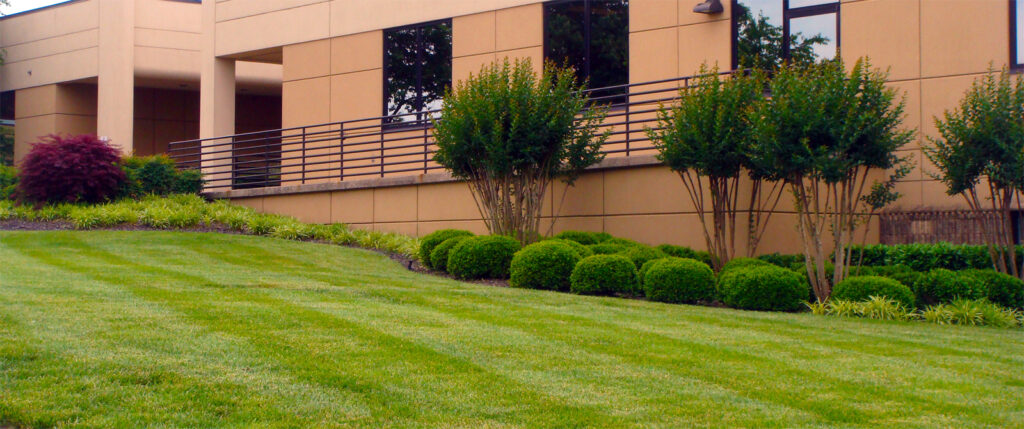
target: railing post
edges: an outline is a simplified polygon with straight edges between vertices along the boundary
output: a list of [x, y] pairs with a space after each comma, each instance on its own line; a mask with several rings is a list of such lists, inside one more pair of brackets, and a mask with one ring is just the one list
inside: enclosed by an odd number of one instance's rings
[[339, 122], [339, 181], [344, 181], [345, 176], [344, 171], [344, 154], [345, 147], [344, 139], [345, 141], [344, 128], [344, 122]]
[[306, 179], [306, 145], [307, 135], [306, 128], [304, 125], [302, 128], [302, 134], [301, 141], [302, 147], [301, 154], [302, 152], [301, 161], [301, 183], [305, 185]]
[[429, 150], [428, 135], [428, 128], [424, 125], [423, 142], [423, 167], [424, 169], [423, 174], [427, 174], [428, 168], [428, 154]]
[[380, 130], [380, 136], [379, 140], [380, 146], [380, 150], [378, 156], [378, 161], [380, 165], [380, 177], [384, 177], [384, 134], [385, 136], [384, 128], [384, 124], [386, 120], [382, 119]]

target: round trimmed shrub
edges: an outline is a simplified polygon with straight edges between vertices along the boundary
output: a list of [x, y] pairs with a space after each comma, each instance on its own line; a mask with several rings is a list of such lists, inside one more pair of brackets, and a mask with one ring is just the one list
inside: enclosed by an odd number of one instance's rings
[[562, 240], [547, 240], [529, 245], [516, 252], [511, 262], [510, 269], [510, 285], [514, 287], [567, 291], [570, 285], [570, 277], [576, 264], [582, 258], [576, 251]]
[[558, 242], [563, 243], [569, 246], [582, 258], [590, 256], [594, 254], [588, 247], [575, 241], [563, 239], [550, 239], [545, 241]]
[[616, 293], [632, 294], [638, 292], [637, 277], [637, 271], [632, 261], [622, 255], [596, 255], [581, 259], [572, 271], [570, 278], [570, 291], [575, 293], [589, 295], [608, 295]]
[[610, 238], [600, 242], [602, 244], [611, 244], [627, 246], [636, 246], [641, 244], [632, 240], [621, 238]]
[[646, 262], [657, 259], [665, 258], [670, 256], [655, 248], [643, 245], [634, 246], [628, 247], [620, 253], [622, 255], [630, 259], [634, 264], [637, 269], [640, 269]]
[[696, 259], [696, 251], [688, 247], [668, 244], [662, 244], [655, 247], [667, 255], [674, 257]]
[[665, 258], [645, 263], [648, 268], [643, 277], [643, 289], [646, 297], [654, 301], [674, 303], [691, 303], [712, 301], [715, 296], [715, 275], [709, 266], [694, 259], [686, 258]]
[[721, 273], [724, 273], [734, 269], [745, 267], [764, 266], [770, 266], [774, 264], [759, 259], [753, 258], [742, 257], [740, 258], [735, 258], [727, 262], [721, 269]]
[[915, 286], [915, 291], [919, 303], [926, 305], [949, 303], [957, 299], [974, 300], [987, 297], [987, 291], [983, 282], [969, 273], [955, 272], [947, 269], [939, 268], [930, 271], [918, 280]]
[[521, 248], [518, 241], [506, 236], [497, 235], [468, 237], [458, 243], [450, 250], [446, 268], [450, 274], [458, 278], [467, 279], [492, 278], [501, 279], [508, 278], [511, 261], [515, 253]]
[[21, 162], [17, 193], [21, 199], [33, 202], [73, 202], [94, 203], [106, 201], [116, 196], [126, 178], [119, 164], [120, 152], [114, 147], [94, 135], [84, 135], [66, 136], [50, 135], [33, 144], [31, 149]]
[[577, 242], [577, 243], [585, 245], [591, 245], [599, 243], [600, 241], [597, 236], [597, 233], [585, 231], [581, 231], [567, 230], [568, 231], [563, 231], [555, 235], [554, 238]]
[[591, 245], [587, 246], [590, 251], [595, 255], [600, 255], [617, 254], [627, 249], [629, 247], [621, 244], [605, 243], [598, 243], [600, 244]]
[[989, 269], [984, 270], [976, 269], [962, 271], [962, 273], [973, 276], [984, 283], [988, 292], [988, 299], [992, 302], [1008, 308], [1020, 308], [1024, 307], [1024, 281], [1010, 275]]
[[803, 303], [807, 298], [807, 287], [801, 276], [790, 270], [765, 263], [765, 266], [755, 266], [739, 267], [723, 273], [719, 278], [718, 285], [719, 296], [724, 304], [730, 307], [751, 310], [786, 311], [794, 311], [803, 307]]
[[429, 266], [434, 269], [440, 271], [447, 271], [447, 262], [450, 255], [450, 251], [459, 243], [463, 240], [470, 237], [470, 235], [457, 235], [446, 240], [434, 247], [430, 254], [429, 261], [430, 262]]
[[868, 300], [872, 296], [883, 297], [894, 300], [909, 308], [913, 308], [915, 299], [911, 289], [895, 280], [879, 276], [855, 276], [846, 279], [837, 284], [833, 290], [830, 298], [834, 299], [859, 302]]
[[435, 247], [449, 239], [458, 236], [473, 236], [474, 234], [466, 230], [450, 229], [442, 229], [431, 233], [421, 238], [420, 242], [419, 257], [420, 261], [429, 268], [440, 269], [432, 265], [431, 254]]
[[646, 262], [642, 265], [638, 271], [638, 284], [643, 285], [644, 283], [644, 276], [647, 271], [656, 262], [660, 261], [664, 259], [683, 259], [681, 258], [677, 258], [672, 256], [668, 256], [670, 257], [650, 260]]

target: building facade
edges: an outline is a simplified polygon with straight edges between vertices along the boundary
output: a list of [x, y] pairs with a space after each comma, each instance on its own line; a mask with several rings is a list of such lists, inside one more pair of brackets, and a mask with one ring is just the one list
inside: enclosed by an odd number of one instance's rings
[[[75, 0], [0, 18], [0, 46], [5, 51], [0, 77], [4, 119], [15, 121], [15, 159], [19, 161], [27, 152], [31, 143], [48, 134], [95, 134], [107, 138], [126, 153], [147, 155], [166, 152], [169, 142], [198, 138], [199, 134], [199, 96], [201, 24], [202, 6], [199, 1], [163, 0]], [[236, 99], [241, 115], [235, 126], [238, 131], [278, 128], [280, 124], [281, 65], [245, 62], [239, 69]]]

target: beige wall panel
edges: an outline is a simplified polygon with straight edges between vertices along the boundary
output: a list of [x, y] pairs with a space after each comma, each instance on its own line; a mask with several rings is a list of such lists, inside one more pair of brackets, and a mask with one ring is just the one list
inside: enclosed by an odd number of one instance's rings
[[49, 115], [42, 115], [19, 119], [15, 122], [15, 145], [14, 150], [15, 162], [19, 162], [28, 152], [31, 148], [31, 144], [37, 142], [40, 137], [57, 132], [56, 125], [56, 115], [51, 114]]
[[98, 1], [93, 0], [70, 3], [27, 13], [4, 19], [3, 24], [0, 28], [0, 38], [6, 46], [14, 45], [93, 29], [98, 27]]
[[98, 76], [98, 48], [88, 48], [57, 55], [44, 57], [13, 63], [5, 64], [0, 75], [0, 86], [6, 90], [13, 90], [55, 83], [73, 81]]
[[360, 190], [339, 191], [331, 193], [331, 223], [373, 223], [374, 193], [374, 189], [358, 189]]
[[[159, 30], [166, 30], [198, 34], [202, 32], [201, 23], [201, 4], [188, 2], [157, 0], [136, 0], [135, 15], [135, 27]], [[196, 50], [199, 46], [197, 41], [195, 45]]]
[[68, 134], [72, 135], [85, 134], [96, 134], [97, 119], [95, 116], [83, 115], [79, 115], [57, 114], [55, 118], [56, 131], [61, 134]]
[[199, 51], [143, 46], [135, 46], [134, 51], [134, 72], [137, 77], [160, 80], [177, 81], [188, 81], [191, 88], [197, 88], [199, 79], [200, 55]]
[[577, 179], [573, 186], [569, 187], [565, 182], [555, 181], [552, 186], [552, 190], [549, 194], [555, 214], [562, 216], [578, 216], [599, 215], [603, 213], [604, 207], [604, 172], [590, 172]]
[[331, 38], [331, 74], [347, 73], [382, 68], [383, 60], [383, 31], [371, 31], [363, 33]]
[[218, 22], [228, 21], [251, 16], [269, 13], [319, 3], [328, 3], [330, 0], [259, 0], [255, 1], [247, 0], [218, 0], [216, 3], [216, 17]]
[[[647, 31], [630, 33], [629, 40], [629, 79], [635, 83], [680, 77], [678, 63], [678, 47], [679, 39], [677, 29], [673, 27]], [[656, 88], [652, 86], [645, 86], [639, 91], [647, 91]], [[653, 95], [654, 99], [662, 97], [661, 95]], [[689, 75], [688, 71], [683, 73]], [[673, 83], [668, 86], [675, 86]]]
[[331, 222], [331, 193], [320, 192], [316, 193], [273, 196], [264, 197], [263, 208], [266, 212], [280, 214], [294, 217], [302, 222], [327, 224]]
[[474, 55], [492, 52], [496, 50], [495, 34], [496, 28], [496, 12], [486, 12], [478, 14], [469, 15], [453, 18], [453, 32], [452, 53], [453, 57], [461, 57], [469, 55]]
[[679, 42], [679, 74], [683, 76], [693, 75], [700, 68], [701, 64], [706, 63], [710, 66], [717, 64], [721, 70], [729, 69], [731, 65], [731, 24], [729, 20], [722, 20], [708, 23], [683, 26], [678, 28]]
[[998, 68], [1006, 64], [1009, 59], [1008, 3], [1004, 1], [927, 0], [921, 3], [921, 56], [923, 77], [933, 77], [986, 71], [991, 61]]
[[5, 63], [9, 64], [36, 58], [44, 57], [98, 46], [98, 30], [91, 29], [85, 31], [58, 36], [17, 45], [9, 46], [3, 41], [4, 48], [6, 52], [4, 59]]
[[501, 51], [543, 45], [543, 8], [541, 4], [532, 4], [524, 6], [500, 10], [496, 12], [496, 25], [495, 44], [496, 50]]
[[418, 187], [418, 210], [417, 219], [423, 221], [479, 219], [481, 216], [468, 185], [461, 183], [451, 183], [424, 185]]
[[724, 8], [724, 12], [712, 15], [696, 13], [693, 12], [693, 8], [698, 2], [690, 0], [678, 0], [678, 21], [679, 25], [701, 24], [716, 21], [729, 21], [731, 16], [731, 1], [721, 1]]
[[[923, 206], [930, 209], [967, 209], [967, 205], [963, 197], [959, 195], [951, 196], [946, 193], [947, 189], [946, 185], [938, 181], [929, 180], [921, 182], [922, 196]], [[983, 189], [987, 189], [987, 185], [979, 185], [979, 190]], [[989, 193], [985, 192], [986, 196]]]
[[946, 110], [951, 110], [958, 107], [960, 102], [973, 83], [980, 75], [967, 75], [921, 80], [921, 126], [922, 136], [928, 136], [937, 137], [937, 131], [934, 124], [935, 118], [941, 118]]
[[140, 46], [166, 48], [194, 51], [198, 52], [201, 41], [201, 33], [167, 30], [136, 27], [135, 32], [135, 45]]
[[841, 11], [842, 53], [850, 67], [860, 57], [869, 56], [873, 66], [884, 70], [890, 67], [890, 80], [912, 79], [920, 77], [920, 43], [919, 0], [903, 0], [897, 1], [869, 0], [844, 4]]
[[258, 212], [264, 212], [263, 205], [263, 197], [256, 197], [254, 198], [246, 198], [232, 199], [231, 202], [233, 204], [247, 207], [252, 209]]
[[705, 248], [702, 234], [699, 229], [697, 217], [695, 214], [669, 214], [667, 215], [645, 215], [609, 216], [604, 220], [605, 231], [617, 237], [629, 238], [646, 244], [653, 245], [668, 243], [679, 244], [701, 249]]
[[407, 0], [334, 0], [331, 6], [331, 26], [332, 36], [337, 36], [424, 22], [514, 7], [529, 4], [540, 3], [541, 0], [455, 0], [437, 1]]
[[678, 16], [679, 0], [632, 0], [629, 5], [629, 31], [634, 32], [648, 30], [659, 28], [674, 27], [678, 24]]
[[453, 58], [452, 65], [453, 82], [458, 82], [466, 80], [472, 75], [478, 75], [481, 68], [494, 62], [496, 57], [494, 53], [487, 53], [485, 54], [475, 55], [463, 57]]
[[604, 218], [600, 217], [562, 217], [554, 218], [546, 217], [541, 220], [540, 225], [541, 225], [540, 232], [543, 235], [554, 235], [563, 231], [569, 230], [573, 230], [597, 232], [603, 232], [605, 227], [604, 222]]
[[496, 53], [496, 61], [502, 61], [506, 58], [510, 59], [510, 61], [517, 59], [530, 58], [534, 71], [539, 75], [543, 69], [543, 48], [539, 46], [536, 47], [519, 49], [499, 52]]
[[419, 236], [424, 236], [438, 230], [445, 229], [460, 229], [467, 230], [478, 235], [487, 235], [488, 231], [483, 220], [474, 220], [470, 221], [443, 221], [419, 222], [418, 229]]
[[[315, 40], [330, 38], [329, 24], [330, 16], [329, 3], [323, 2], [300, 7], [284, 9], [271, 13], [256, 15], [234, 20], [218, 22], [216, 34], [216, 55], [221, 56]], [[274, 3], [275, 9], [279, 8], [278, 3]]]
[[373, 231], [389, 232], [412, 236], [418, 236], [418, 223], [414, 222], [402, 222], [392, 223], [377, 223], [373, 224]]
[[606, 171], [604, 185], [605, 213], [610, 215], [644, 213], [666, 213], [693, 212], [692, 204], [686, 196], [681, 180], [676, 174], [664, 167], [642, 167], [644, 168], [611, 170]]
[[15, 106], [16, 119], [55, 113], [57, 110], [57, 85], [45, 85], [41, 86], [17, 90], [15, 99], [16, 107]]
[[291, 127], [324, 123], [330, 122], [330, 93], [330, 78], [326, 77], [287, 82], [282, 84], [282, 126], [286, 128]]
[[283, 51], [283, 80], [288, 81], [325, 76], [331, 73], [331, 40], [324, 39], [316, 41], [284, 46]]
[[417, 190], [415, 186], [403, 186], [401, 187], [392, 187], [375, 189], [374, 201], [374, 222], [415, 222], [417, 214]]
[[900, 193], [901, 197], [894, 202], [891, 206], [887, 207], [887, 210], [899, 209], [906, 210], [911, 210], [925, 207], [923, 199], [923, 180], [914, 180], [910, 181], [897, 182], [894, 187], [894, 191]]
[[383, 79], [382, 70], [377, 69], [331, 76], [330, 105], [330, 121], [336, 121], [351, 120], [381, 116], [383, 109], [382, 91], [383, 85]]

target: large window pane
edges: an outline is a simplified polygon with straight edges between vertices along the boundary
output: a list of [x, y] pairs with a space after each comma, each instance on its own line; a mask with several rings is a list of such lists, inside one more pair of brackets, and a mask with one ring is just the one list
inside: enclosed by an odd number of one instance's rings
[[774, 69], [787, 60], [799, 62], [811, 62], [834, 58], [838, 50], [838, 32], [837, 19], [839, 8], [836, 0], [789, 0], [789, 10], [784, 9], [785, 3], [781, 0], [737, 0], [733, 16], [733, 23], [736, 36], [734, 66], [744, 68]]
[[1011, 0], [1011, 9], [1014, 13], [1013, 20], [1013, 28], [1010, 36], [1014, 38], [1013, 43], [1015, 48], [1011, 55], [1015, 56], [1011, 60], [1012, 65], [1019, 67], [1024, 63], [1024, 30], [1024, 4], [1024, 0]]
[[790, 57], [797, 62], [813, 62], [835, 58], [837, 51], [837, 38], [836, 29], [837, 17], [835, 13], [816, 15], [790, 19]]
[[411, 115], [419, 112], [439, 108], [441, 100], [446, 90], [451, 84], [451, 25], [449, 21], [440, 22], [388, 30], [384, 31], [385, 51], [385, 71], [386, 103], [384, 115], [409, 115], [395, 118], [389, 118], [387, 122], [406, 122], [425, 119], [424, 115]]
[[545, 3], [544, 42], [545, 58], [559, 65], [574, 66], [580, 79], [589, 79], [590, 88], [596, 88], [619, 85], [628, 83], [628, 0], [574, 0]]
[[545, 57], [561, 66], [566, 65], [574, 67], [581, 76], [586, 74], [586, 56], [588, 49], [586, 44], [585, 15], [585, 1], [580, 1], [559, 2], [545, 5], [545, 39], [544, 43]]

